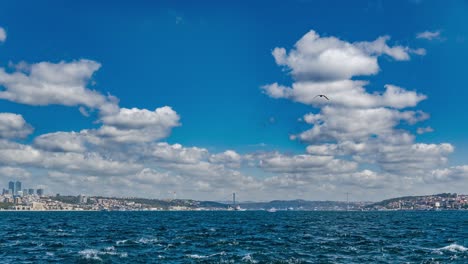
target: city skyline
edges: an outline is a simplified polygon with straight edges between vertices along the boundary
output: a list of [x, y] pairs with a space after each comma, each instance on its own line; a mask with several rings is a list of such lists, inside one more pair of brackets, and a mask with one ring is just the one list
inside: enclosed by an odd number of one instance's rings
[[30, 2], [28, 11], [19, 2], [0, 3], [0, 182], [20, 181], [54, 193], [161, 198], [190, 198], [200, 200], [228, 200], [234, 191], [240, 200], [304, 199], [309, 200], [345, 200], [348, 193], [356, 201], [379, 201], [385, 198], [446, 192], [461, 193], [468, 189], [468, 117], [464, 114], [465, 82], [462, 72], [466, 65], [468, 29], [462, 26], [468, 6], [466, 1], [439, 3], [424, 1], [375, 2], [313, 1], [238, 2], [234, 3], [166, 1], [156, 3], [137, 1], [133, 4], [117, 1], [112, 5], [87, 1], [65, 4], [58, 1]]

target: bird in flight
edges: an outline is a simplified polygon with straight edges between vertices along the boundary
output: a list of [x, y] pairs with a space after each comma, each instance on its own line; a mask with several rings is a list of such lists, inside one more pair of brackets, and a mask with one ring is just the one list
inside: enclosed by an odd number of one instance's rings
[[326, 95], [320, 94], [318, 95], [317, 95], [313, 98], [315, 99], [317, 97], [321, 97], [327, 99], [325, 100], [329, 100], [329, 99]]

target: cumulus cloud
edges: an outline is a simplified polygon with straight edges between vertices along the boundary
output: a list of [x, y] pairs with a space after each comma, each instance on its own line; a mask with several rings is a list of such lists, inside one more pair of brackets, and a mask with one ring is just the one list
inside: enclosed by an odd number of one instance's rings
[[23, 180], [28, 179], [31, 177], [31, 173], [28, 171], [24, 169], [16, 167], [4, 166], [5, 167], [0, 167], [0, 175], [7, 178], [15, 179], [19, 179]]
[[432, 40], [436, 39], [440, 39], [440, 36], [441, 32], [439, 31], [426, 31], [418, 33], [417, 32], [416, 38], [421, 39]]
[[33, 132], [33, 127], [25, 121], [22, 115], [11, 113], [0, 113], [0, 138], [24, 138]]
[[468, 180], [468, 165], [463, 165], [465, 166], [456, 166], [452, 167], [433, 170], [430, 174], [426, 175], [425, 180], [426, 181], [430, 183], [446, 183], [456, 181], [464, 181]]
[[311, 175], [326, 175], [330, 174], [352, 172], [357, 168], [357, 163], [350, 161], [337, 159], [330, 155], [311, 155], [307, 154], [297, 155], [286, 155], [275, 152], [276, 153], [268, 153], [261, 155], [254, 156], [254, 158], [258, 160], [258, 166], [267, 171], [279, 173], [311, 173]]
[[402, 112], [392, 109], [380, 107], [381, 108], [359, 108], [351, 109], [326, 106], [322, 110], [320, 114], [309, 114], [305, 115], [304, 120], [314, 125], [312, 128], [299, 134], [297, 138], [307, 142], [319, 142], [332, 140], [337, 141], [344, 141], [348, 140], [361, 141], [374, 136], [383, 136], [392, 134], [395, 127], [403, 121], [413, 124], [426, 119], [428, 116], [424, 112], [416, 111], [406, 111]]
[[109, 115], [104, 115], [101, 119], [104, 125], [100, 129], [96, 131], [96, 135], [116, 141], [121, 142], [146, 142], [158, 140], [167, 137], [173, 128], [180, 125], [179, 121], [180, 119], [179, 115], [169, 106], [165, 106], [151, 111], [145, 109], [131, 108], [133, 109], [122, 108], [121, 107], [117, 113]]
[[33, 146], [10, 142], [4, 140], [0, 142], [0, 164], [22, 166], [55, 170], [66, 172], [76, 172], [94, 175], [120, 175], [136, 171], [141, 169], [142, 165], [124, 161], [117, 161], [104, 157], [98, 153], [94, 152], [79, 153], [69, 152], [52, 152], [34, 148]]
[[[308, 144], [305, 155], [279, 155], [260, 158], [260, 167], [266, 171], [280, 174], [264, 182], [270, 184], [276, 183], [282, 186], [298, 186], [309, 182], [324, 183], [328, 189], [337, 186], [358, 186], [362, 188], [381, 188], [386, 186], [394, 189], [403, 189], [436, 179], [461, 179], [460, 175], [464, 175], [461, 168], [438, 171], [438, 168], [445, 166], [454, 148], [450, 143], [431, 144], [416, 143], [415, 136], [403, 128], [428, 119], [429, 115], [423, 111], [412, 109], [427, 97], [423, 94], [390, 84], [384, 86], [385, 90], [368, 92], [369, 81], [355, 79], [356, 77], [374, 75], [381, 71], [377, 59], [383, 55], [397, 61], [411, 60], [411, 55], [424, 55], [426, 51], [398, 45], [390, 46], [388, 36], [379, 37], [374, 41], [348, 42], [335, 37], [322, 37], [314, 31], [310, 31], [301, 38], [289, 52], [284, 48], [275, 48], [272, 53], [277, 64], [289, 70], [294, 82], [288, 86], [275, 83], [262, 86], [263, 92], [273, 98], [283, 98], [313, 106], [320, 111], [306, 114], [299, 120], [311, 125], [310, 129], [289, 137], [294, 140], [298, 139]], [[418, 134], [432, 132], [431, 127], [417, 129]], [[330, 100], [316, 97], [324, 93]], [[374, 170], [362, 169], [370, 166]], [[324, 161], [323, 167], [319, 161]]]
[[[366, 92], [364, 87], [367, 83], [363, 81], [341, 80], [340, 81], [324, 82], [296, 82], [290, 87], [283, 86], [276, 83], [262, 86], [262, 88], [266, 94], [273, 98], [284, 98], [318, 107], [328, 105], [353, 108], [390, 107], [399, 109], [416, 106], [421, 101], [427, 98], [426, 96], [394, 85], [389, 84], [385, 85], [385, 92], [381, 93], [377, 92], [371, 94]], [[330, 101], [316, 97], [319, 94], [326, 94]]]
[[0, 42], [5, 42], [5, 41], [7, 37], [7, 35], [5, 29], [2, 27], [0, 27]]
[[211, 155], [209, 159], [210, 162], [215, 163], [222, 163], [228, 166], [233, 167], [240, 167], [240, 164], [242, 160], [242, 157], [236, 152], [232, 150], [226, 150], [225, 152]]
[[58, 63], [44, 62], [33, 64], [29, 64], [21, 69], [11, 73], [6, 71], [4, 68], [0, 68], [0, 85], [6, 88], [0, 94], [0, 98], [20, 103], [32, 105], [49, 105], [53, 104], [69, 106], [85, 106], [90, 108], [99, 109], [104, 113], [111, 113], [117, 109], [115, 98], [111, 96], [105, 96], [98, 92], [90, 89], [86, 87], [87, 83], [95, 72], [101, 67], [100, 63], [90, 60], [81, 59], [77, 61], [67, 62], [62, 61]]
[[50, 133], [41, 135], [35, 138], [34, 143], [35, 146], [41, 149], [56, 152], [56, 151], [67, 152], [86, 152], [85, 142], [86, 138], [80, 133], [74, 132], [56, 132], [54, 133]]
[[352, 43], [341, 40], [335, 37], [322, 37], [312, 29], [302, 37], [288, 53], [285, 48], [275, 48], [272, 53], [277, 64], [288, 68], [295, 79], [299, 81], [313, 80], [314, 81], [332, 81], [349, 79], [354, 76], [371, 75], [376, 74], [379, 70], [377, 57], [384, 54], [396, 60], [408, 60], [412, 51], [410, 48], [401, 46], [388, 46], [387, 41], [391, 38], [388, 36], [382, 36], [371, 42], [358, 42]]

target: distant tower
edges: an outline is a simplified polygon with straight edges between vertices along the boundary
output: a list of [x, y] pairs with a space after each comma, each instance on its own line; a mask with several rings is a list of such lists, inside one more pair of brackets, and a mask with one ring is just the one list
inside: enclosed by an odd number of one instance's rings
[[235, 198], [236, 194], [234, 193], [232, 194], [233, 198], [233, 206], [237, 205], [236, 204], [236, 199], [235, 201], [236, 196]]
[[44, 195], [44, 189], [37, 189], [36, 191], [38, 196], [40, 196], [40, 197]]
[[19, 193], [17, 192], [20, 191], [22, 190], [22, 183], [20, 181], [16, 181], [15, 184], [15, 194]]
[[11, 182], [10, 180], [8, 189], [10, 190], [10, 194], [13, 194], [11, 195], [15, 194], [15, 184], [12, 180]]
[[347, 208], [346, 206], [348, 212], [349, 210], [349, 192], [346, 192]]
[[30, 195], [34, 195], [34, 189], [30, 189], [32, 188], [28, 189], [28, 194]]

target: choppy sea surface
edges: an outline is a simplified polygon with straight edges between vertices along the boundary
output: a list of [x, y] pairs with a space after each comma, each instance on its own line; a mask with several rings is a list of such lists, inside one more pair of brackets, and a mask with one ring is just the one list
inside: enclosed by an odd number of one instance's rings
[[468, 211], [380, 212], [317, 212], [279, 211], [275, 213], [261, 211], [187, 212], [0, 212], [0, 263], [7, 263], [468, 263]]

